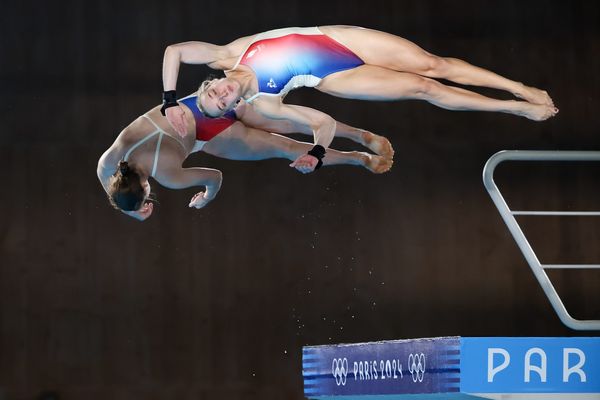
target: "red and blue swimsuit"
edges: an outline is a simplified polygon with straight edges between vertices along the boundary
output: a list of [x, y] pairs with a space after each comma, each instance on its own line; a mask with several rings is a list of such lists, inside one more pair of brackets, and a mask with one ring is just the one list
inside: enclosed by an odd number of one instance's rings
[[196, 139], [197, 143], [193, 151], [199, 151], [203, 145], [229, 127], [237, 121], [236, 114], [234, 110], [227, 111], [223, 116], [216, 118], [206, 117], [198, 107], [197, 104], [197, 95], [192, 95], [177, 101], [184, 104], [192, 111], [196, 125]]
[[317, 27], [312, 28], [287, 28], [270, 31], [258, 34], [239, 59], [237, 65], [242, 64], [251, 68], [255, 74], [258, 82], [258, 93], [246, 101], [250, 102], [259, 95], [271, 95], [282, 96], [291, 90], [304, 86], [312, 87], [317, 86], [322, 79], [333, 73], [350, 69], [365, 64], [360, 58], [343, 45], [321, 32]]

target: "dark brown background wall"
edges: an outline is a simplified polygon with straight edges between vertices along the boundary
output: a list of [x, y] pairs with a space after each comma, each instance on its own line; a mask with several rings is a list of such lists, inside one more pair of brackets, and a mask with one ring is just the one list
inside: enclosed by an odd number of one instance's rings
[[[301, 345], [446, 335], [577, 335], [559, 322], [483, 187], [480, 174], [486, 159], [500, 149], [599, 149], [600, 3], [585, 1], [320, 1], [306, 0], [229, 2], [217, 1], [3, 2], [0, 17], [0, 183], [0, 399], [32, 399], [42, 390], [59, 390], [63, 399], [302, 399]], [[287, 101], [319, 107], [342, 121], [389, 136], [397, 151], [393, 171], [379, 177], [353, 167], [329, 168], [303, 177], [282, 161], [234, 162], [195, 154], [188, 163], [222, 169], [225, 183], [216, 201], [200, 212], [186, 208], [194, 190], [174, 191], [154, 187], [161, 203], [150, 220], [141, 224], [111, 209], [95, 176], [96, 161], [123, 127], [160, 100], [162, 55], [165, 45], [189, 39], [220, 43], [271, 28], [339, 23], [367, 26], [407, 37], [433, 53], [461, 58], [549, 91], [562, 111], [556, 119], [541, 123], [501, 114], [448, 112], [420, 102], [371, 103], [338, 99], [310, 90], [296, 91]], [[517, 164], [500, 167], [497, 178], [514, 209], [599, 209], [598, 168]], [[543, 262], [600, 262], [598, 219], [529, 218], [522, 222]], [[599, 273], [566, 271], [550, 274], [577, 318], [600, 318]], [[181, 70], [180, 93], [191, 92], [208, 71], [187, 65]], [[487, 89], [484, 94], [507, 96]], [[354, 148], [339, 140], [337, 147]]]

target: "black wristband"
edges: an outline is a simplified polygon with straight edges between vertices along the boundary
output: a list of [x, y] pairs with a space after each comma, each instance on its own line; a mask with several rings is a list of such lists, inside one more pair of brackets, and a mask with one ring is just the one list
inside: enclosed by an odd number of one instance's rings
[[165, 111], [166, 109], [171, 107], [178, 106], [177, 100], [175, 99], [177, 98], [175, 90], [169, 90], [171, 91], [167, 91], [163, 92], [163, 104], [160, 110], [162, 115], [165, 116]]
[[320, 145], [316, 145], [306, 154], [308, 154], [317, 158], [318, 162], [315, 168], [315, 170], [319, 169], [323, 164], [322, 160], [325, 156], [326, 152], [324, 147]]

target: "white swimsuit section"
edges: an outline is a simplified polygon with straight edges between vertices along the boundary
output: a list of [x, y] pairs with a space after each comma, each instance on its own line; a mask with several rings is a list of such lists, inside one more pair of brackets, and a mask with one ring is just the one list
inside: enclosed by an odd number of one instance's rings
[[158, 135], [158, 139], [155, 152], [152, 170], [150, 176], [154, 178], [155, 176], [161, 144], [163, 135], [169, 135], [164, 131], [148, 116], [145, 114], [141, 116], [150, 122], [155, 128], [155, 130], [140, 140], [131, 147], [126, 153], [124, 157], [124, 161], [128, 161], [130, 155], [135, 149], [155, 136]]

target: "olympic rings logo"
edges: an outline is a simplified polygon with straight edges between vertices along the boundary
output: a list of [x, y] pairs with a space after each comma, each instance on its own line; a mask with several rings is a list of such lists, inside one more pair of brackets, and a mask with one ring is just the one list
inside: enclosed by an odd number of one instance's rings
[[413, 382], [422, 382], [424, 378], [425, 370], [425, 355], [422, 353], [418, 354], [410, 354], [408, 358], [408, 370], [411, 374]]
[[348, 372], [348, 362], [347, 358], [340, 358], [336, 359], [334, 358], [332, 362], [332, 373], [335, 379], [337, 386], [345, 386]]

